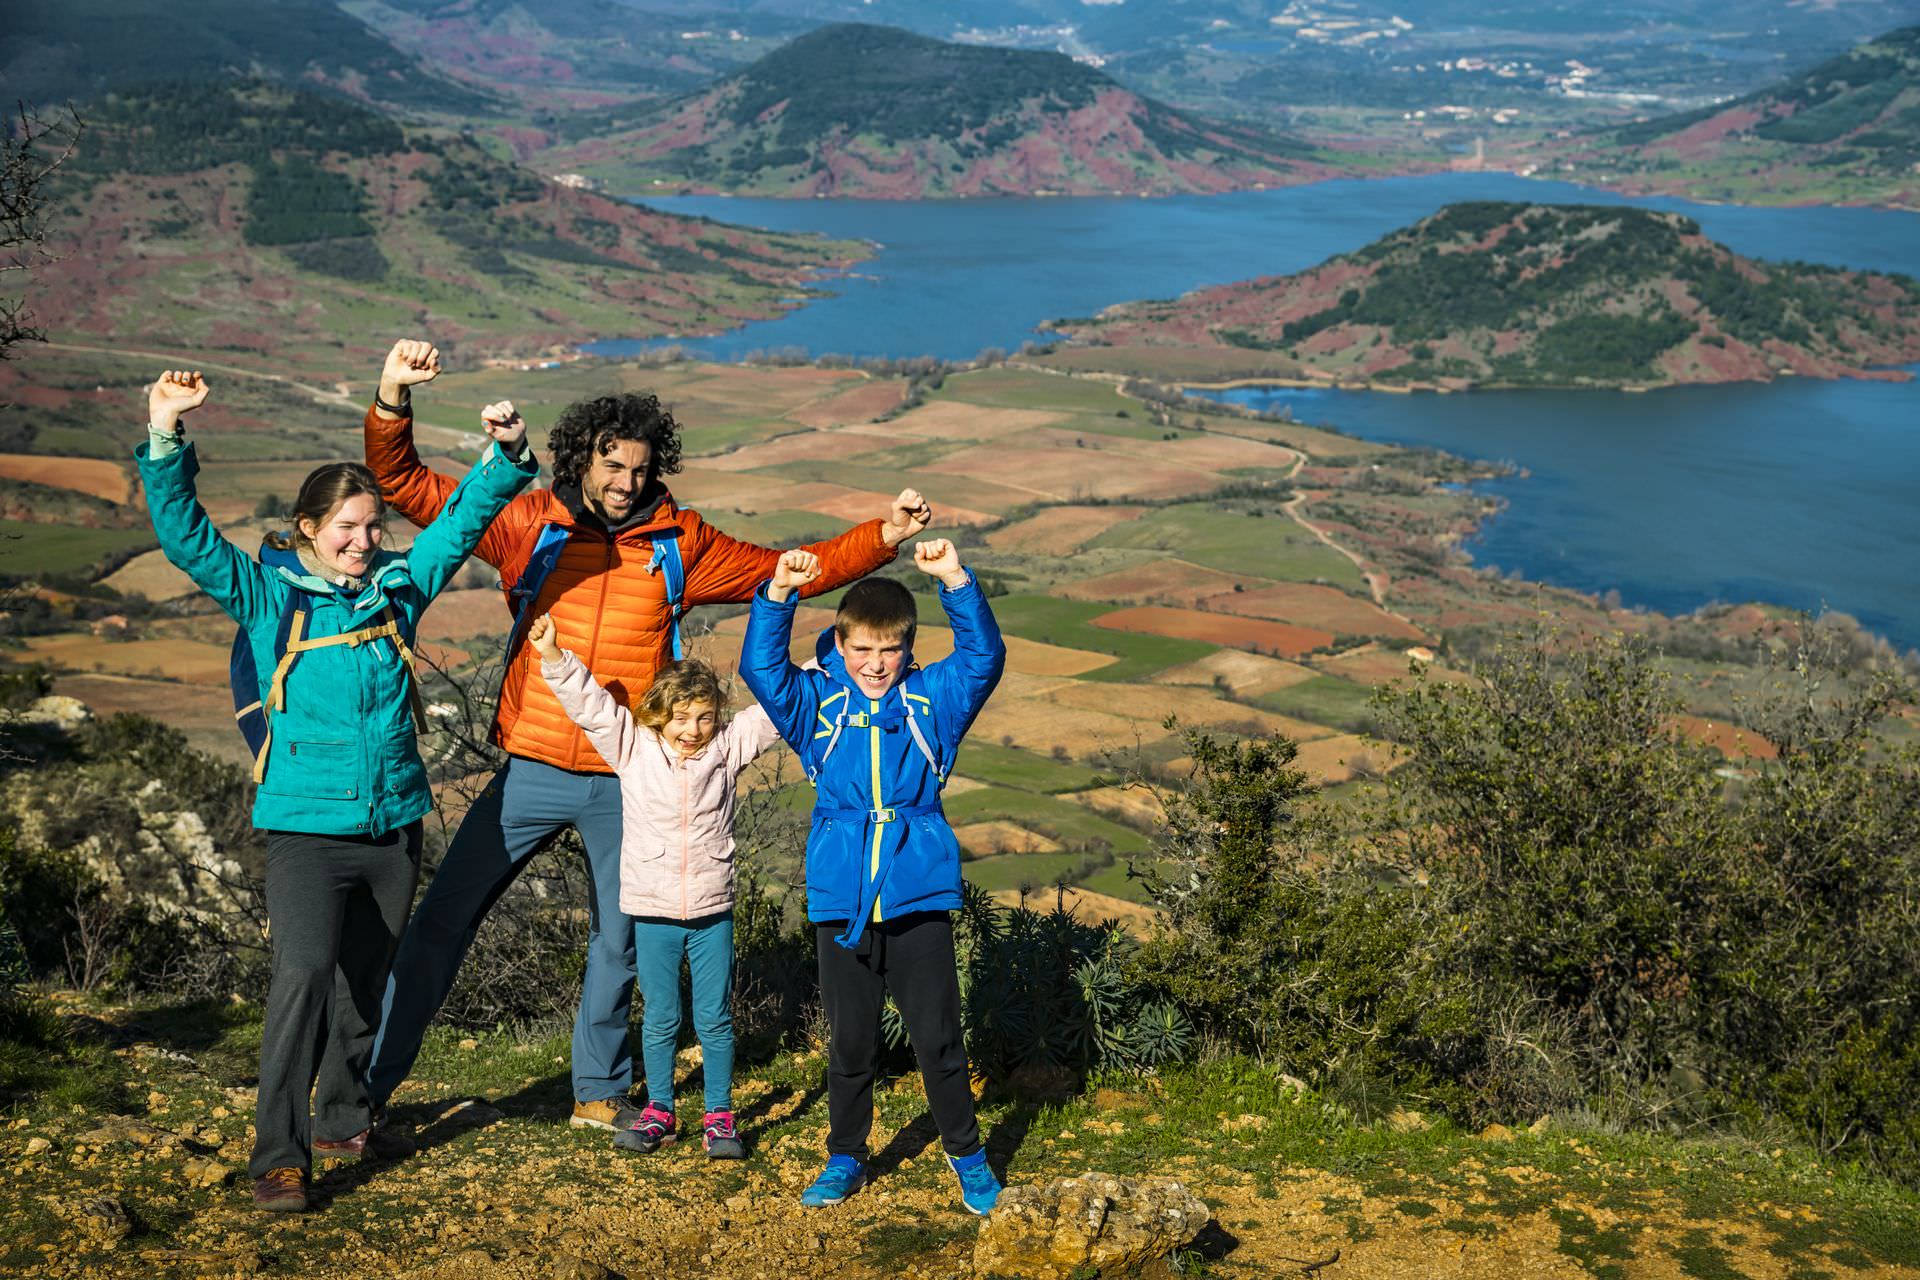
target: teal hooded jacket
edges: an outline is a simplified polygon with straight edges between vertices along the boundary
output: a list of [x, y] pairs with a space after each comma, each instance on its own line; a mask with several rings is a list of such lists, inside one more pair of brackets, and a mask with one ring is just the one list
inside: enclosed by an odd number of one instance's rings
[[[264, 700], [276, 666], [275, 639], [289, 592], [302, 594], [307, 639], [338, 635], [377, 625], [389, 604], [408, 647], [426, 607], [450, 581], [500, 510], [537, 474], [538, 462], [530, 447], [514, 462], [491, 443], [432, 524], [422, 531], [405, 553], [380, 551], [357, 593], [281, 563], [269, 567], [242, 552], [220, 535], [196, 497], [197, 456], [192, 445], [156, 459], [145, 444], [135, 451], [154, 527], [165, 556], [233, 618], [250, 639]], [[355, 645], [337, 644], [300, 653], [286, 677], [283, 710], [269, 714], [270, 743], [251, 815], [256, 828], [327, 835], [378, 835], [413, 822], [432, 809], [432, 795], [418, 750], [407, 670], [393, 641], [383, 638]]]

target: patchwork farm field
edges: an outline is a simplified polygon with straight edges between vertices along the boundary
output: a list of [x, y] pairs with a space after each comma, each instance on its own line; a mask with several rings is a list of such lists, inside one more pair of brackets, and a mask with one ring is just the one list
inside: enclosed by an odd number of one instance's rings
[[[1161, 810], [1152, 790], [1129, 781], [1177, 782], [1186, 766], [1180, 726], [1233, 735], [1284, 733], [1300, 743], [1300, 766], [1329, 786], [1374, 776], [1394, 762], [1391, 749], [1367, 739], [1372, 688], [1407, 676], [1414, 646], [1446, 647], [1443, 625], [1509, 617], [1514, 606], [1467, 566], [1406, 550], [1413, 536], [1394, 522], [1470, 530], [1478, 501], [1434, 487], [1378, 503], [1356, 488], [1339, 521], [1316, 524], [1315, 506], [1383, 460], [1414, 474], [1421, 460], [1309, 425], [1257, 420], [1197, 401], [1176, 411], [1125, 395], [1114, 382], [1006, 365], [948, 373], [935, 385], [845, 370], [579, 361], [540, 370], [493, 367], [449, 373], [417, 393], [418, 439], [434, 467], [456, 474], [477, 453], [477, 407], [511, 397], [533, 425], [537, 445], [563, 406], [587, 395], [654, 390], [682, 422], [685, 465], [670, 487], [721, 531], [769, 545], [798, 545], [885, 513], [892, 494], [911, 485], [936, 504], [936, 531], [955, 538], [986, 587], [1009, 648], [1006, 676], [973, 728], [946, 795], [973, 880], [1011, 894], [1076, 884], [1092, 903], [1142, 896], [1127, 868], [1151, 861]], [[18, 583], [53, 574], [74, 591], [26, 633], [0, 632], [0, 664], [39, 665], [99, 714], [138, 710], [180, 727], [195, 745], [238, 759], [225, 685], [226, 622], [152, 546], [138, 492], [128, 492], [139, 395], [153, 363], [90, 352], [34, 352], [28, 366], [0, 371], [0, 427], [30, 406], [38, 427], [0, 460], [0, 476], [74, 492], [123, 514], [117, 529], [28, 519], [0, 522], [0, 577]], [[215, 402], [194, 420], [207, 505], [232, 541], [250, 553], [276, 518], [259, 514], [268, 495], [285, 500], [316, 461], [360, 456], [363, 384], [325, 400], [237, 372], [215, 380]], [[492, 567], [472, 564], [427, 614], [422, 649], [485, 701], [508, 621]], [[730, 604], [693, 613], [693, 652], [730, 672], [737, 663], [745, 609]], [[932, 584], [901, 560], [884, 571], [922, 593], [916, 657], [936, 662], [953, 648]], [[796, 619], [795, 658], [808, 657], [837, 597], [811, 599]], [[789, 759], [755, 771], [788, 808], [807, 803]], [[1573, 625], [1619, 622], [1592, 600], [1555, 592], [1555, 604]], [[1704, 718], [1689, 730], [1733, 755], [1739, 748], [1722, 721]], [[117, 610], [126, 624], [101, 635], [89, 620]], [[413, 532], [395, 519], [393, 546]]]

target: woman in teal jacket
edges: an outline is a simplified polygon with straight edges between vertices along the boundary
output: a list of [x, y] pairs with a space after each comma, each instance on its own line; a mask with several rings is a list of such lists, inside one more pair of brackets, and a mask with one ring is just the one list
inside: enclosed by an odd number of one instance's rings
[[[289, 535], [271, 535], [257, 562], [221, 537], [195, 496], [196, 453], [180, 443], [179, 417], [205, 402], [209, 389], [199, 373], [168, 371], [150, 388], [150, 443], [135, 451], [155, 530], [165, 554], [241, 626], [236, 658], [250, 648], [262, 707], [266, 736], [256, 759], [253, 821], [267, 836], [266, 892], [273, 956], [256, 1110], [256, 1141], [250, 1167], [256, 1204], [265, 1209], [304, 1210], [312, 1154], [404, 1156], [412, 1143], [378, 1127], [362, 1080], [392, 951], [403, 931], [418, 873], [422, 818], [433, 805], [416, 741], [421, 713], [412, 670], [412, 645], [421, 613], [456, 573], [495, 516], [539, 469], [512, 405], [489, 406], [482, 419], [493, 441], [436, 520], [402, 554], [381, 549], [383, 503], [374, 477], [356, 462], [318, 467], [301, 486]], [[405, 386], [438, 374], [438, 355], [427, 343], [401, 342], [387, 360]]]

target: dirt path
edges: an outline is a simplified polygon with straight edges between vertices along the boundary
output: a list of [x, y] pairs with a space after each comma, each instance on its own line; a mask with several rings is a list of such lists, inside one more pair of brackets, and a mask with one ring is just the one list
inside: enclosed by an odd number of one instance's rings
[[349, 393], [349, 383], [336, 382], [331, 390], [289, 377], [206, 360], [193, 354], [174, 352], [162, 352], [60, 342], [46, 342], [43, 347], [50, 349], [122, 356], [132, 356], [164, 362], [166, 367], [214, 370], [260, 380], [276, 382], [303, 392], [319, 403], [361, 408], [361, 402]]

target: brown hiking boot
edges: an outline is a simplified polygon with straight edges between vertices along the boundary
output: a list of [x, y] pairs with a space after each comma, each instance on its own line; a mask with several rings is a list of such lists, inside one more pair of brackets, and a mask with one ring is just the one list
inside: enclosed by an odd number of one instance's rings
[[253, 1181], [253, 1198], [256, 1209], [272, 1212], [304, 1212], [308, 1207], [305, 1170], [289, 1167], [271, 1169]]
[[377, 1125], [345, 1139], [338, 1140], [315, 1139], [312, 1145], [314, 1153], [319, 1156], [354, 1157], [393, 1160], [405, 1159], [417, 1153], [417, 1143], [409, 1136]]
[[589, 1102], [575, 1101], [569, 1124], [573, 1127], [589, 1127], [619, 1132], [630, 1129], [642, 1113], [623, 1096]]

